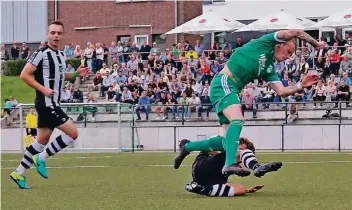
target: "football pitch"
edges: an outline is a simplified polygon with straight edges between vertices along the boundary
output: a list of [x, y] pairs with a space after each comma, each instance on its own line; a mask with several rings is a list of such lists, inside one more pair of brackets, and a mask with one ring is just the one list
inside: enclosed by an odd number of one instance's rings
[[241, 197], [223, 198], [212, 198], [189, 193], [184, 189], [186, 184], [191, 181], [191, 164], [196, 155], [187, 157], [182, 167], [175, 171], [172, 166], [175, 153], [98, 153], [60, 154], [48, 160], [48, 167], [49, 179], [42, 179], [33, 167], [27, 174], [27, 184], [33, 188], [29, 190], [20, 190], [9, 177], [10, 172], [18, 165], [22, 154], [2, 154], [1, 187], [1, 209], [63, 209], [67, 210], [80, 209], [91, 210], [110, 209], [133, 210], [142, 209], [159, 210], [195, 210], [225, 210], [230, 209], [245, 210], [326, 210], [352, 210], [352, 153], [258, 153], [258, 159], [263, 162], [276, 161], [283, 161], [283, 167], [277, 172], [269, 173], [261, 178], [257, 178], [252, 175], [246, 178], [232, 177], [230, 182], [248, 185], [265, 184], [264, 188], [256, 193]]

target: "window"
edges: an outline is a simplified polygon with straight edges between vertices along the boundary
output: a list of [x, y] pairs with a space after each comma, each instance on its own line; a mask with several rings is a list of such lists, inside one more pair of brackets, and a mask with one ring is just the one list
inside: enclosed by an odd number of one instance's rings
[[224, 4], [225, 2], [225, 0], [203, 0], [203, 5], [218, 4]]
[[122, 45], [123, 44], [124, 44], [125, 41], [130, 41], [131, 38], [130, 35], [120, 35], [118, 36], [117, 37], [117, 42], [120, 41]]
[[138, 48], [143, 45], [143, 43], [145, 40], [148, 44], [148, 35], [135, 35], [134, 43], [135, 41], [136, 43]]

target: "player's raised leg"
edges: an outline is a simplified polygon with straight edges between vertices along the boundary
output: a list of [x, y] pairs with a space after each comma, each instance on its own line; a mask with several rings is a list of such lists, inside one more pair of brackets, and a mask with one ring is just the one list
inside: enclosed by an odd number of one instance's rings
[[203, 140], [199, 141], [190, 141], [186, 139], [181, 140], [179, 144], [179, 151], [174, 161], [174, 169], [178, 169], [185, 157], [191, 153], [189, 152], [198, 151], [203, 151], [207, 152], [216, 151], [224, 151], [224, 137], [220, 136], [213, 136], [208, 139]]
[[256, 155], [250, 150], [248, 149], [244, 149], [246, 150], [241, 150], [240, 155], [240, 159], [243, 165], [247, 168], [253, 170], [255, 176], [258, 177], [264, 176], [266, 173], [279, 170], [282, 166], [282, 162], [273, 162], [265, 164], [260, 164], [257, 159]]
[[52, 130], [45, 128], [38, 128], [38, 132], [37, 139], [27, 148], [21, 161], [18, 167], [10, 175], [11, 179], [22, 189], [27, 189], [31, 188], [26, 184], [26, 179], [24, 175], [26, 171], [30, 168], [33, 163], [33, 162], [32, 158], [36, 155], [44, 150], [45, 146], [49, 140]]
[[77, 129], [75, 125], [71, 119], [69, 119], [63, 124], [58, 126], [57, 128], [64, 132], [64, 134], [58, 136], [49, 144], [48, 145], [44, 151], [39, 154], [35, 155], [33, 158], [34, 164], [36, 167], [38, 172], [42, 177], [47, 178], [48, 178], [48, 174], [46, 168], [46, 162], [48, 158], [48, 157], [53, 156], [65, 148], [74, 141], [78, 137], [78, 133]]

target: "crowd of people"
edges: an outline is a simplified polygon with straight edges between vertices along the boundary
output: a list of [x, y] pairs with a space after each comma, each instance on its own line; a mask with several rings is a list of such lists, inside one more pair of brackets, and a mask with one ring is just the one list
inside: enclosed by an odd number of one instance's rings
[[[221, 45], [215, 42], [208, 50], [197, 40], [194, 44], [187, 41], [173, 45], [164, 52], [158, 46], [155, 42], [150, 46], [145, 40], [141, 47], [135, 43], [125, 42], [112, 42], [109, 47], [104, 43], [94, 43], [88, 42], [84, 49], [70, 42], [63, 50], [68, 57], [81, 59], [81, 64], [89, 67], [95, 75], [94, 79], [89, 81], [88, 89], [81, 89], [80, 83], [89, 78], [79, 78], [70, 83], [66, 83], [62, 93], [61, 101], [67, 103], [80, 103], [84, 102], [93, 103], [98, 101], [115, 102], [121, 102], [136, 105], [135, 111], [137, 115], [137, 119], [141, 119], [140, 112], [145, 112], [147, 121], [153, 108], [156, 112], [159, 119], [168, 119], [170, 112], [173, 119], [178, 119], [181, 115], [185, 120], [190, 119], [192, 112], [196, 112], [195, 118], [199, 119], [203, 118], [202, 112], [206, 112], [205, 120], [209, 118], [209, 114], [212, 109], [209, 99], [209, 88], [213, 77], [222, 70], [233, 51], [245, 44], [240, 37], [234, 47], [227, 42]], [[265, 81], [254, 81], [243, 90], [240, 95], [243, 110], [253, 110], [253, 118], [256, 118], [256, 109], [280, 108], [279, 102], [301, 102], [304, 109], [308, 101], [313, 100], [314, 108], [322, 107], [324, 102], [346, 100], [346, 106], [350, 108], [350, 90], [352, 75], [352, 46], [338, 35], [333, 46], [326, 45], [324, 49], [316, 51], [310, 46], [298, 48], [292, 57], [286, 61], [273, 64], [284, 86], [293, 85], [300, 81], [314, 68], [321, 76], [321, 81], [317, 85], [286, 98], [281, 98], [269, 87]], [[19, 57], [26, 47], [24, 43], [21, 50], [16, 51], [16, 42], [10, 52]], [[67, 65], [67, 72], [75, 71], [77, 66]], [[83, 92], [89, 92], [85, 101]], [[99, 92], [99, 97], [95, 97], [94, 91]]]

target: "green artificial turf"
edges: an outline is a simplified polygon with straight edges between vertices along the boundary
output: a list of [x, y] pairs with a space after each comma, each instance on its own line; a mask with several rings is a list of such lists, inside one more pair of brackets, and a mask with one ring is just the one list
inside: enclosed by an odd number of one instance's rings
[[42, 179], [34, 168], [26, 174], [31, 190], [20, 190], [9, 177], [12, 170], [18, 165], [22, 155], [18, 154], [2, 154], [1, 187], [2, 192], [1, 205], [3, 209], [90, 209], [94, 210], [107, 209], [135, 210], [139, 209], [156, 210], [172, 210], [176, 209], [185, 210], [225, 210], [230, 209], [247, 210], [301, 210], [346, 210], [351, 209], [352, 181], [351, 177], [352, 159], [352, 153], [310, 154], [305, 153], [299, 154], [284, 153], [280, 154], [258, 154], [260, 161], [283, 161], [285, 165], [277, 172], [270, 173], [259, 179], [253, 176], [245, 178], [232, 177], [230, 182], [247, 185], [264, 184], [265, 186], [261, 191], [241, 197], [225, 198], [213, 198], [191, 194], [184, 189], [186, 183], [191, 182], [191, 169], [190, 165], [195, 156], [188, 156], [180, 170], [174, 170], [171, 165], [175, 154], [171, 153], [122, 153], [68, 154], [62, 153], [48, 161], [48, 167], [49, 179]]

